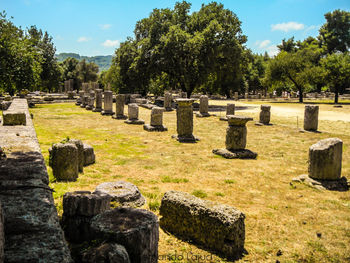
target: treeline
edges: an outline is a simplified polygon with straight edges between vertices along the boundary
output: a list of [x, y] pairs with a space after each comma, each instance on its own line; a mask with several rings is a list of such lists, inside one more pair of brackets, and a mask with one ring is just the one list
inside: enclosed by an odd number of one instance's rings
[[73, 53], [60, 53], [56, 55], [58, 62], [62, 62], [66, 59], [70, 57], [73, 58], [75, 58], [80, 61], [85, 59], [88, 62], [92, 62], [98, 65], [100, 71], [108, 70], [110, 68], [112, 60], [112, 55], [102, 56], [80, 56], [79, 54]]
[[38, 90], [50, 92], [58, 91], [63, 84], [64, 80], [73, 79], [77, 90], [82, 82], [96, 81], [98, 77], [98, 66], [91, 62], [86, 62], [85, 60], [79, 61], [76, 59], [68, 58], [59, 64], [55, 55], [56, 50], [52, 41], [52, 37], [48, 33], [36, 28], [32, 26], [24, 30], [14, 25], [11, 20], [7, 18], [5, 11], [0, 13], [0, 92], [7, 92], [13, 95], [25, 89], [31, 91]]
[[180, 89], [187, 92], [188, 96], [195, 92], [211, 94], [215, 93], [224, 95], [228, 97], [236, 91], [241, 93], [261, 91], [270, 92], [294, 91], [299, 93], [300, 102], [303, 100], [303, 92], [326, 91], [336, 92], [336, 102], [339, 93], [344, 92], [346, 88], [350, 86], [350, 60], [349, 56], [350, 38], [350, 12], [338, 10], [325, 14], [326, 22], [319, 30], [319, 36], [315, 38], [309, 37], [303, 41], [285, 40], [278, 46], [279, 54], [271, 59], [267, 54], [261, 55], [252, 53], [245, 45], [247, 38], [242, 32], [241, 23], [234, 13], [215, 2], [202, 6], [200, 10], [190, 14], [191, 3], [184, 1], [176, 3], [173, 9], [154, 9], [150, 16], [135, 23], [134, 38], [130, 37], [116, 49], [111, 68], [100, 76], [100, 81], [105, 84], [110, 83], [117, 92], [162, 94], [166, 89]]

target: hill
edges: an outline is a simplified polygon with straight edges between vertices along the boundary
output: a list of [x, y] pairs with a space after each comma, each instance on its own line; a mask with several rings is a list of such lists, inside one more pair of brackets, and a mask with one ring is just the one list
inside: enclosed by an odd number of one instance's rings
[[59, 62], [61, 62], [65, 60], [65, 59], [69, 57], [76, 58], [77, 60], [81, 60], [85, 59], [88, 62], [93, 62], [99, 66], [99, 71], [108, 70], [111, 65], [112, 59], [112, 55], [102, 56], [80, 56], [79, 54], [75, 53], [59, 53], [61, 54], [57, 54], [56, 56]]

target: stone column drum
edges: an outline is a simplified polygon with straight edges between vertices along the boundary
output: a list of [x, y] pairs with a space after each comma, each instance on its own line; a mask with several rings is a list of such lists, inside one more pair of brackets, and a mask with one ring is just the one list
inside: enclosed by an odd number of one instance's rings
[[78, 106], [82, 104], [83, 97], [84, 93], [84, 91], [80, 90], [78, 94], [79, 96], [76, 101], [76, 105]]
[[172, 111], [172, 94], [170, 92], [166, 92], [164, 95], [164, 107], [166, 111]]
[[117, 94], [116, 97], [116, 115], [112, 117], [116, 119], [127, 119], [127, 116], [124, 115], [125, 96], [124, 94]]
[[163, 122], [163, 108], [159, 107], [153, 107], [151, 111], [151, 118], [150, 125], [146, 124], [144, 126], [144, 130], [149, 131], [167, 131], [167, 127], [164, 126], [162, 122]]
[[114, 114], [113, 109], [113, 95], [112, 91], [108, 91], [110, 90], [104, 92], [104, 108], [102, 112], [100, 113], [103, 115], [112, 115]]
[[270, 105], [261, 105], [261, 111], [259, 115], [259, 123], [261, 123], [265, 125], [269, 125], [270, 121], [270, 117], [271, 115], [270, 111], [271, 107]]
[[95, 94], [95, 93], [92, 89], [89, 94], [88, 101], [88, 105], [86, 106], [86, 110], [91, 110], [94, 108]]
[[340, 179], [341, 175], [342, 161], [342, 153], [343, 143], [341, 139], [335, 138], [327, 138], [329, 139], [324, 139], [311, 146], [309, 150], [309, 162], [308, 171], [309, 177], [314, 179], [329, 180], [335, 180]]
[[234, 95], [235, 100], [238, 100], [239, 98], [239, 93], [237, 92], [235, 92]]
[[221, 117], [220, 120], [225, 121], [229, 120], [227, 118], [228, 115], [235, 115], [235, 104], [229, 103], [228, 102], [226, 109], [226, 115], [225, 117]]
[[172, 137], [175, 138], [180, 142], [193, 142], [191, 143], [198, 141], [199, 139], [195, 137], [192, 133], [193, 133], [193, 110], [192, 106], [193, 100], [191, 99], [187, 99], [181, 98], [176, 100], [176, 101], [178, 105], [176, 113], [177, 113], [177, 133], [179, 134]]
[[200, 98], [200, 102], [199, 113], [196, 114], [197, 117], [208, 117], [211, 115], [208, 113], [209, 105], [209, 101], [208, 96], [204, 95], [201, 95]]
[[248, 117], [242, 116], [232, 115], [228, 115], [228, 127], [226, 131], [226, 142], [225, 140], [226, 149], [213, 149], [213, 153], [221, 156], [228, 159], [237, 159], [235, 158], [244, 159], [254, 159], [257, 157], [257, 153], [251, 151], [247, 149], [245, 149], [246, 145], [247, 130], [246, 125], [247, 122], [254, 119]]
[[304, 130], [311, 131], [317, 131], [318, 125], [319, 106], [315, 105], [305, 105], [304, 120]]
[[102, 110], [102, 89], [96, 89], [95, 92], [95, 102], [96, 104], [94, 110], [93, 108], [93, 112], [101, 112]]
[[125, 123], [130, 124], [144, 124], [144, 121], [139, 119], [138, 120], [139, 110], [139, 106], [135, 103], [131, 103], [129, 104], [128, 105], [128, 120], [125, 121]]

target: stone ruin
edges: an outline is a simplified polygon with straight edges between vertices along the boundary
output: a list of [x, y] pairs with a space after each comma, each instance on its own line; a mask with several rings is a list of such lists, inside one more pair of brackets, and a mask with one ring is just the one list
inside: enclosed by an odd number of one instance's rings
[[115, 116], [112, 117], [115, 119], [122, 119], [124, 120], [128, 118], [126, 117], [128, 116], [124, 115], [125, 95], [123, 94], [117, 94], [116, 97], [116, 112]]
[[317, 131], [318, 125], [319, 106], [317, 105], [305, 105], [304, 118], [304, 130], [307, 131]]
[[52, 168], [54, 178], [58, 181], [76, 181], [80, 172], [83, 173], [83, 167], [91, 164], [95, 163], [95, 155], [93, 149], [90, 145], [84, 144], [80, 140], [74, 139], [68, 139], [70, 140], [65, 140], [60, 143], [53, 144], [49, 151], [50, 155], [49, 160], [49, 164]]
[[221, 122], [222, 121], [225, 121], [229, 120], [227, 118], [228, 115], [235, 115], [235, 104], [229, 103], [228, 102], [226, 109], [226, 116], [224, 117], [220, 117]]
[[234, 98], [237, 102], [239, 99], [239, 94], [240, 93], [236, 92], [234, 94]]
[[[71, 243], [73, 259], [77, 262], [132, 262], [141, 263], [146, 262], [152, 263], [158, 262], [158, 253], [159, 225], [157, 216], [147, 210], [139, 209], [124, 206], [110, 210], [110, 203], [113, 195], [127, 201], [136, 201], [131, 199], [130, 190], [135, 195], [135, 188], [129, 186], [133, 184], [122, 182], [118, 182], [97, 186], [100, 190], [93, 193], [86, 191], [79, 191], [71, 193], [66, 193], [63, 198], [63, 209], [62, 224], [67, 238]], [[104, 194], [105, 190], [110, 194]]]
[[194, 143], [200, 139], [196, 137], [193, 134], [193, 110], [192, 105], [193, 101], [192, 99], [188, 99], [180, 98], [181, 99], [176, 99], [176, 101], [178, 105], [176, 112], [177, 118], [177, 135], [173, 135], [172, 137], [182, 143]]
[[76, 100], [75, 106], [76, 104], [76, 106], [80, 106], [82, 104], [84, 93], [84, 91], [80, 90], [78, 93], [78, 98]]
[[264, 125], [271, 125], [270, 123], [271, 111], [270, 113], [271, 106], [269, 105], [261, 105], [261, 110], [259, 116], [259, 122], [258, 122], [255, 124], [259, 126]]
[[221, 156], [227, 159], [256, 159], [257, 153], [251, 151], [247, 149], [245, 149], [246, 145], [247, 130], [246, 125], [247, 122], [254, 119], [248, 117], [242, 116], [232, 115], [228, 115], [228, 126], [226, 132], [226, 139], [225, 143], [226, 147], [225, 149], [213, 149], [213, 153]]
[[209, 107], [209, 101], [208, 96], [204, 95], [201, 95], [200, 98], [199, 113], [196, 114], [196, 117], [210, 117], [210, 114], [208, 113]]
[[151, 117], [150, 124], [146, 124], [143, 126], [144, 130], [149, 131], [157, 131], [161, 132], [169, 130], [163, 124], [163, 113], [164, 109], [160, 107], [153, 107], [151, 111]]
[[26, 99], [14, 99], [11, 105], [15, 111], [21, 112], [25, 115], [26, 121], [25, 125], [0, 126], [0, 144], [3, 150], [0, 156], [0, 179], [1, 183], [0, 200], [2, 210], [0, 220], [3, 218], [3, 224], [0, 223], [0, 260], [11, 263], [26, 262], [43, 262], [54, 263], [58, 262], [71, 263], [72, 259], [60, 225], [52, 193], [53, 190], [49, 187], [49, 179], [44, 161], [36, 135], [28, 108], [28, 104]]
[[85, 110], [93, 110], [94, 106], [95, 98], [95, 92], [94, 90], [90, 90], [87, 101], [88, 101], [88, 103], [85, 108], [87, 109]]
[[130, 124], [142, 125], [146, 122], [142, 121], [144, 120], [138, 119], [139, 111], [139, 106], [135, 103], [132, 103], [128, 104], [128, 120], [124, 121], [125, 123]]
[[113, 95], [112, 91], [108, 90], [104, 92], [104, 105], [103, 109], [101, 113], [103, 115], [114, 115], [113, 108]]
[[96, 89], [95, 92], [95, 106], [92, 111], [95, 112], [101, 112], [102, 110], [102, 89]]
[[14, 99], [6, 111], [3, 111], [3, 125], [6, 126], [13, 126], [22, 125], [26, 126], [27, 123], [26, 110], [28, 107], [27, 100], [25, 99], [22, 100], [18, 99]]
[[170, 111], [174, 110], [172, 108], [172, 93], [168, 92], [165, 92], [164, 97], [164, 105], [165, 111]]
[[342, 155], [343, 143], [341, 139], [335, 138], [330, 138], [321, 140], [309, 147], [308, 175], [302, 175], [293, 179], [292, 182], [299, 182], [304, 183], [318, 189], [325, 190], [323, 189], [345, 191], [349, 189], [349, 184], [345, 177], [341, 177], [342, 163]]
[[64, 93], [68, 94], [68, 93], [73, 91], [74, 87], [73, 84], [74, 86], [74, 80], [72, 79], [68, 79], [70, 80], [65, 80], [64, 83]]
[[244, 251], [245, 233], [245, 222], [244, 224], [245, 215], [240, 211], [232, 207], [226, 205], [218, 204], [195, 197], [187, 193], [174, 191], [170, 191], [165, 193], [162, 199], [160, 209], [160, 226], [164, 231], [169, 232], [182, 239], [191, 241], [213, 251], [230, 259], [239, 259]]

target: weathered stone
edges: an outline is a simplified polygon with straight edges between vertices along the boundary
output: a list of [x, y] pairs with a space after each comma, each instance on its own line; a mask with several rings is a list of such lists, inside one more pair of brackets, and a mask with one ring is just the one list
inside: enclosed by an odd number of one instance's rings
[[211, 115], [208, 113], [209, 105], [209, 101], [208, 96], [204, 95], [201, 95], [200, 98], [199, 113], [196, 114], [196, 117], [208, 117]]
[[130, 263], [130, 260], [127, 252], [124, 246], [114, 243], [105, 243], [97, 247], [93, 247], [84, 252], [82, 256], [82, 263]]
[[78, 149], [74, 143], [57, 143], [52, 145], [52, 148], [48, 151], [50, 151], [50, 162], [52, 169], [54, 178], [58, 181], [76, 181], [78, 177], [79, 165], [78, 153]]
[[94, 107], [95, 98], [95, 94], [94, 90], [91, 90], [89, 94], [88, 100], [88, 104], [85, 108], [88, 110], [92, 110]]
[[10, 106], [12, 102], [10, 101], [2, 101], [0, 106], [2, 107], [0, 109], [4, 111], [6, 111]]
[[164, 95], [164, 107], [166, 111], [170, 111], [174, 110], [172, 108], [172, 94], [170, 92], [166, 92]]
[[150, 125], [146, 124], [143, 126], [145, 131], [167, 131], [168, 129], [163, 124], [163, 113], [164, 109], [160, 107], [153, 107], [151, 111], [151, 116]]
[[11, 110], [10, 109], [4, 112], [3, 113], [3, 124], [4, 126], [17, 125], [26, 125], [26, 116], [24, 112], [23, 111], [19, 111]]
[[0, 203], [0, 261], [1, 263], [4, 262], [4, 245], [5, 241], [4, 230], [4, 216], [3, 214], [1, 202]]
[[238, 100], [239, 98], [239, 96], [238, 92], [235, 92], [234, 94], [235, 100]]
[[74, 192], [69, 192], [64, 194], [63, 199], [63, 206], [62, 225], [67, 239], [72, 242], [81, 242], [89, 239], [89, 228], [92, 217], [105, 211], [110, 209], [110, 197], [106, 195], [95, 194], [88, 191], [78, 191]]
[[271, 115], [270, 111], [271, 107], [270, 105], [261, 105], [261, 111], [259, 115], [259, 122], [265, 125], [269, 125], [270, 121], [270, 117]]
[[43, 262], [54, 263], [58, 262], [67, 263], [72, 261], [68, 247], [62, 230], [59, 224], [59, 219], [52, 194], [52, 190], [49, 186], [49, 180], [44, 159], [42, 155], [33, 124], [29, 113], [27, 101], [24, 99], [18, 99], [17, 106], [26, 113], [27, 126], [2, 126], [0, 129], [0, 145], [6, 149], [11, 149], [11, 151], [6, 151], [7, 159], [0, 158], [0, 200], [4, 215], [5, 237], [5, 257], [4, 262], [12, 263], [25, 262]]
[[215, 251], [231, 259], [239, 258], [244, 250], [245, 232], [245, 226], [244, 222], [245, 216], [242, 212], [232, 207], [203, 200], [186, 193], [173, 191], [165, 192], [161, 202], [160, 211], [161, 218], [160, 225], [162, 229], [182, 238], [190, 240], [207, 248]]
[[304, 130], [311, 131], [317, 131], [318, 126], [318, 122], [319, 106], [317, 105], [305, 105], [304, 120]]
[[103, 115], [112, 115], [114, 114], [113, 109], [113, 95], [112, 91], [108, 90], [104, 92], [104, 108], [102, 112], [100, 113]]
[[131, 103], [129, 104], [128, 105], [128, 120], [125, 121], [125, 123], [130, 124], [135, 124], [140, 125], [144, 124], [144, 121], [139, 119], [138, 118], [139, 110], [139, 106], [135, 103]]
[[83, 172], [84, 160], [84, 146], [82, 141], [77, 139], [69, 139], [69, 143], [73, 143], [77, 147], [78, 153], [78, 168], [79, 172]]
[[221, 117], [220, 120], [225, 121], [229, 120], [227, 119], [227, 115], [235, 115], [235, 104], [229, 103], [228, 102], [226, 109], [226, 115], [225, 117]]
[[310, 147], [309, 152], [309, 166], [308, 168], [309, 176], [314, 179], [331, 180], [336, 180], [341, 177], [342, 159], [342, 151], [343, 143], [341, 139], [335, 138], [329, 138], [320, 141]]
[[256, 159], [257, 157], [257, 153], [254, 152], [247, 149], [237, 150], [219, 149], [215, 149], [211, 151], [217, 155], [219, 155], [227, 159]]
[[102, 110], [102, 90], [100, 89], [96, 89], [95, 92], [95, 107], [93, 108], [93, 112], [101, 112]]
[[86, 108], [86, 107], [88, 104], [89, 97], [87, 93], [84, 93], [82, 100], [82, 103], [80, 105], [81, 108]]
[[179, 142], [192, 143], [193, 143], [199, 140], [199, 139], [195, 137], [192, 133], [193, 133], [193, 110], [192, 106], [193, 100], [191, 99], [185, 99], [181, 98], [176, 100], [178, 106], [176, 111], [177, 115], [177, 131], [178, 135], [174, 135], [173, 138], [177, 139]]
[[95, 188], [95, 193], [100, 194], [105, 194], [110, 196], [112, 202], [118, 202], [122, 206], [139, 207], [145, 204], [145, 199], [140, 192], [137, 186], [131, 183], [122, 181], [115, 182], [106, 182], [99, 185]]
[[84, 143], [83, 145], [84, 147], [84, 166], [85, 166], [95, 163], [95, 156], [93, 147], [89, 145]]
[[74, 92], [72, 91], [68, 91], [68, 99], [74, 99]]
[[117, 94], [116, 97], [116, 115], [112, 117], [116, 119], [127, 119], [127, 116], [124, 115], [124, 109], [125, 99], [125, 95], [123, 94]]
[[76, 103], [74, 103], [78, 106], [82, 104], [83, 99], [84, 91], [80, 90], [78, 94], [79, 95], [77, 99], [76, 98]]
[[108, 242], [114, 242], [124, 246], [130, 258], [130, 262], [137, 263], [149, 263], [158, 262], [158, 251], [159, 229], [158, 219], [156, 215], [149, 211], [141, 209], [127, 208], [123, 207], [108, 211], [107, 211], [94, 217], [91, 223], [91, 237], [95, 240], [108, 240]]

